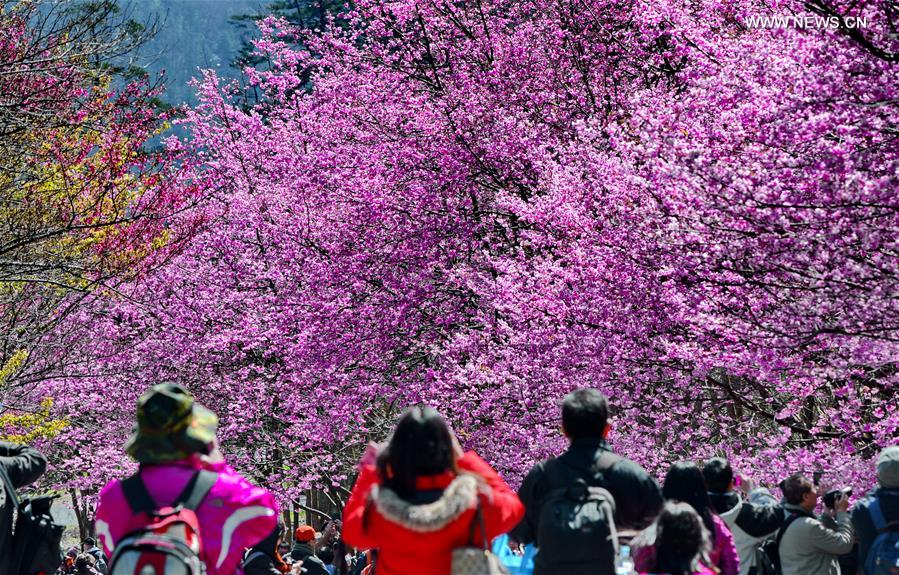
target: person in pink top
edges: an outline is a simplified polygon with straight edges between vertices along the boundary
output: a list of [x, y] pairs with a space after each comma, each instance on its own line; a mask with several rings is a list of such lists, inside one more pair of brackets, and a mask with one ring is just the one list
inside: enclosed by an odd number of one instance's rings
[[692, 506], [686, 503], [668, 501], [651, 529], [655, 537], [651, 562], [637, 567], [640, 575], [714, 575], [718, 572], [702, 563], [710, 546], [709, 532], [705, 527], [702, 520]]
[[[739, 575], [739, 558], [731, 532], [724, 521], [715, 513], [708, 495], [707, 487], [701, 469], [693, 462], [676, 462], [669, 470], [664, 481], [662, 492], [666, 501], [675, 501], [689, 504], [700, 518], [711, 538], [710, 546], [704, 559], [706, 565], [721, 575]], [[638, 538], [645, 543], [634, 552], [634, 562], [639, 571], [653, 564], [656, 545], [651, 544], [652, 532], [650, 528], [648, 536]], [[647, 539], [651, 543], [645, 546]]]
[[[240, 572], [240, 565], [244, 551], [262, 541], [277, 528], [278, 510], [273, 495], [251, 484], [226, 464], [217, 447], [215, 436], [218, 420], [215, 414], [198, 404], [186, 390], [174, 384], [164, 383], [155, 386], [139, 399], [137, 409], [137, 429], [126, 445], [126, 450], [140, 465], [137, 474], [153, 503], [159, 507], [171, 505], [200, 470], [212, 472], [211, 487], [196, 509], [203, 558], [207, 575], [233, 575]], [[100, 493], [95, 522], [96, 534], [107, 556], [111, 556], [117, 544], [127, 535], [133, 512], [123, 490], [123, 481], [113, 480], [104, 487]]]

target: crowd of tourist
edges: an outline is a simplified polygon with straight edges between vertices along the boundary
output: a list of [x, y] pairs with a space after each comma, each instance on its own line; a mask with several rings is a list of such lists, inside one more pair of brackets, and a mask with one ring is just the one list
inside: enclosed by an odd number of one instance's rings
[[[894, 575], [899, 573], [899, 446], [886, 447], [876, 459], [878, 486], [852, 505], [849, 490], [823, 490], [815, 477], [796, 472], [779, 483], [781, 497], [735, 473], [726, 458], [675, 462], [660, 483], [636, 463], [612, 452], [606, 438], [609, 431], [607, 399], [597, 390], [580, 388], [563, 398], [561, 412], [562, 430], [570, 442], [566, 452], [533, 466], [516, 493], [488, 463], [472, 451], [464, 451], [446, 420], [430, 407], [414, 406], [402, 414], [387, 445], [368, 447], [359, 464], [359, 475], [341, 516], [331, 519], [321, 532], [305, 524], [288, 533], [279, 519], [275, 499], [264, 489], [251, 484], [227, 465], [216, 443], [217, 417], [176, 384], [158, 384], [138, 400], [136, 430], [125, 449], [141, 466], [134, 476], [110, 482], [100, 493], [95, 522], [96, 535], [66, 553], [57, 571], [61, 575], [284, 575], [492, 575], [506, 572], [500, 559], [489, 551], [494, 538], [506, 533], [513, 555], [532, 545], [534, 575], [668, 574], [673, 575]], [[39, 452], [24, 446], [0, 444], [0, 574], [35, 575], [28, 552], [22, 553], [21, 514], [14, 490], [38, 479], [47, 463]]]

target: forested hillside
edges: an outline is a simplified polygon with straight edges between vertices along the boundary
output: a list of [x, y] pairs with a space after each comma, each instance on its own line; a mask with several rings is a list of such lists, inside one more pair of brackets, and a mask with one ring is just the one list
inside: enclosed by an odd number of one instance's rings
[[266, 2], [259, 0], [143, 0], [139, 2], [122, 2], [123, 9], [130, 12], [134, 20], [143, 23], [158, 22], [158, 33], [143, 49], [140, 63], [154, 78], [164, 69], [166, 90], [161, 99], [170, 104], [196, 103], [193, 90], [187, 85], [191, 78], [196, 77], [200, 68], [211, 68], [216, 70], [220, 76], [229, 77], [234, 76], [239, 72], [230, 65], [240, 51], [242, 40], [252, 34], [255, 28], [251, 22], [242, 26], [232, 17], [257, 13], [265, 10]]

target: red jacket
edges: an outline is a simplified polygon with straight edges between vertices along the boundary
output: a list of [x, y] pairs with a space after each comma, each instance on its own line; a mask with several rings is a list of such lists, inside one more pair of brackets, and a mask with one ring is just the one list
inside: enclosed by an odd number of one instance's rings
[[[392, 490], [380, 488], [376, 470], [373, 465], [364, 465], [344, 511], [342, 538], [350, 545], [364, 549], [373, 548], [378, 550], [375, 566], [377, 575], [450, 575], [452, 549], [468, 546], [470, 527], [475, 520], [475, 510], [479, 501], [484, 519], [488, 540], [508, 531], [518, 523], [524, 514], [524, 508], [517, 496], [494, 470], [474, 452], [467, 452], [457, 461], [461, 473], [419, 477], [417, 487], [422, 490], [443, 489], [443, 493], [432, 503], [414, 504], [400, 499]], [[475, 544], [479, 546], [483, 539], [479, 528], [475, 531]]]

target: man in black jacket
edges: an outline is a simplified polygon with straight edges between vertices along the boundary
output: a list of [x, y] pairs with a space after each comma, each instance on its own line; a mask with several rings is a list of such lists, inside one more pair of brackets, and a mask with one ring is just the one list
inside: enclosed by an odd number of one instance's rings
[[881, 451], [876, 461], [877, 471], [878, 487], [873, 490], [864, 498], [855, 505], [851, 517], [859, 546], [858, 551], [858, 558], [863, 574], [868, 575], [866, 564], [871, 547], [878, 534], [871, 516], [871, 505], [876, 499], [886, 524], [899, 521], [899, 446], [891, 446]]
[[293, 561], [303, 561], [303, 571], [304, 575], [328, 575], [328, 572], [324, 564], [315, 554], [314, 548], [316, 532], [310, 525], [302, 525], [296, 528], [294, 535], [294, 544], [290, 556]]
[[540, 548], [539, 534], [541, 510], [550, 492], [573, 485], [580, 479], [589, 485], [605, 487], [613, 496], [615, 505], [614, 519], [618, 530], [640, 530], [649, 525], [661, 509], [663, 498], [657, 481], [636, 463], [613, 454], [605, 440], [610, 428], [608, 424], [608, 405], [606, 397], [596, 389], [578, 389], [565, 397], [562, 406], [562, 430], [571, 443], [568, 450], [558, 457], [535, 465], [525, 478], [518, 492], [519, 497], [525, 506], [525, 518], [510, 532], [510, 538], [519, 543], [535, 542], [538, 552], [535, 558], [535, 575], [577, 575], [584, 572], [599, 575], [614, 572], [614, 565], [591, 562], [572, 561], [572, 556], [553, 556]]
[[734, 473], [727, 459], [717, 457], [709, 460], [704, 464], [703, 473], [709, 492], [709, 498], [716, 512], [725, 522], [731, 531], [740, 560], [740, 575], [748, 575], [756, 571], [756, 548], [763, 539], [775, 533], [783, 523], [786, 515], [784, 509], [765, 488], [750, 489], [749, 500], [744, 500], [734, 489]]
[[[0, 442], [0, 466], [9, 478], [15, 488], [23, 487], [37, 480], [44, 472], [46, 468], [46, 460], [42, 454], [33, 448], [4, 442]], [[0, 481], [0, 574], [5, 574], [9, 572], [9, 563], [12, 553], [12, 534], [14, 511], [12, 500], [12, 495], [5, 486], [5, 482]]]

